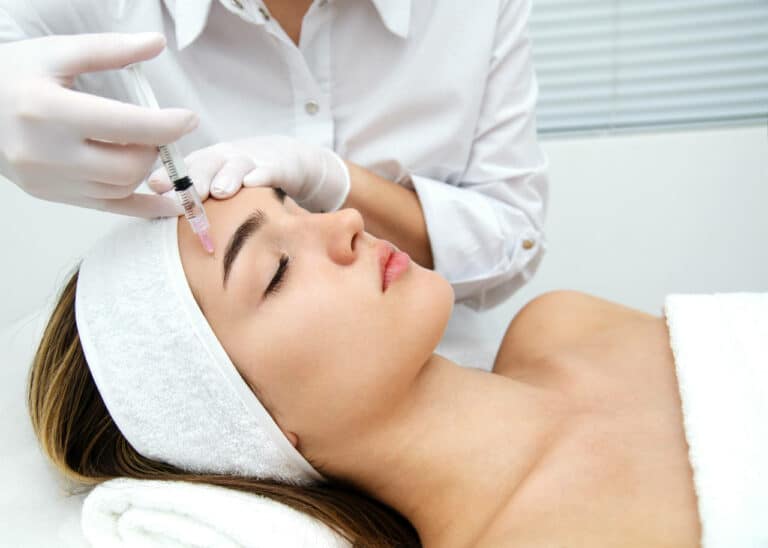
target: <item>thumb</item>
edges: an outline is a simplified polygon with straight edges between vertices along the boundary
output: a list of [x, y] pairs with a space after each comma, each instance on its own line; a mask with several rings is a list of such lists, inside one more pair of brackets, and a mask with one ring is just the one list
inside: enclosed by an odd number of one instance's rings
[[164, 168], [160, 167], [150, 174], [147, 180], [148, 187], [154, 192], [158, 194], [162, 194], [172, 189], [173, 186]]
[[81, 73], [122, 68], [130, 64], [153, 58], [162, 51], [166, 43], [165, 37], [160, 32], [144, 32], [140, 33], [100, 33], [50, 36], [40, 39], [49, 41], [45, 48], [48, 53], [48, 69], [58, 76], [74, 76]]

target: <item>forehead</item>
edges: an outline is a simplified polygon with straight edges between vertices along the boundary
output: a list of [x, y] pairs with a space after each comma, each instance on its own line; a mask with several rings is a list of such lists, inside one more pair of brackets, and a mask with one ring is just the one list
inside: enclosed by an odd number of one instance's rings
[[[210, 234], [212, 238], [228, 238], [239, 224], [251, 213], [257, 208], [267, 212], [276, 208], [279, 204], [275, 197], [275, 191], [271, 188], [243, 188], [234, 196], [228, 199], [220, 200], [211, 198], [205, 201], [204, 205], [206, 213], [210, 223]], [[179, 217], [179, 239], [180, 245], [186, 245], [188, 239], [196, 238], [189, 225], [183, 217]], [[217, 248], [214, 255], [218, 255], [221, 250]]]

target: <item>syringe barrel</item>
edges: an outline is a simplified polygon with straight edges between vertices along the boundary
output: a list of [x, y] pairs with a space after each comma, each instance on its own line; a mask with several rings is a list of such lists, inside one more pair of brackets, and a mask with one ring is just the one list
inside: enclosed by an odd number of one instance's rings
[[178, 151], [178, 149], [175, 143], [172, 143], [158, 146], [159, 154], [161, 161], [165, 167], [166, 171], [173, 182], [187, 177], [186, 165]]
[[208, 229], [209, 225], [201, 200], [194, 186], [188, 176], [174, 182], [175, 192], [179, 199], [184, 210], [185, 215], [195, 233], [199, 233]]

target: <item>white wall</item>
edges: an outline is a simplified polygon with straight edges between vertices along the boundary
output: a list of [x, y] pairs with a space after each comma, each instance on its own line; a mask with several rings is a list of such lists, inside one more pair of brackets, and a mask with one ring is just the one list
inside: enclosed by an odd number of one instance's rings
[[[551, 199], [548, 220], [548, 253], [535, 279], [507, 303], [491, 311], [486, 318], [489, 331], [500, 332], [517, 309], [535, 295], [553, 288], [580, 289], [651, 312], [659, 312], [665, 294], [672, 292], [768, 291], [768, 141], [766, 127], [754, 127], [543, 141], [551, 166]], [[2, 252], [0, 328], [38, 308], [53, 296], [80, 254], [117, 219], [106, 214], [49, 203], [31, 198], [6, 181], [0, 181], [0, 202], [4, 217], [0, 242]]]
[[0, 330], [5, 326], [39, 308], [53, 298], [66, 280], [68, 274], [76, 265], [79, 257], [107, 230], [119, 221], [120, 217], [90, 210], [46, 202], [28, 196], [8, 181], [0, 177], [0, 207], [3, 213], [0, 247], [3, 266], [0, 270], [0, 286], [2, 293], [0, 304]]
[[506, 303], [491, 311], [484, 323], [500, 338], [507, 323], [518, 309], [536, 295], [552, 289], [578, 289], [659, 315], [665, 295], [674, 292], [768, 291], [768, 129], [764, 127], [739, 128], [555, 140], [543, 142], [551, 163], [551, 198], [547, 224], [548, 252], [537, 274], [531, 282]]

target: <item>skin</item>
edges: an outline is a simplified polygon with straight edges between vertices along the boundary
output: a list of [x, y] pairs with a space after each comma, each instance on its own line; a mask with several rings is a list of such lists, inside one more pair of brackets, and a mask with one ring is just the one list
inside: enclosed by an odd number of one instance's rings
[[[183, 219], [179, 220], [179, 246], [187, 279], [206, 317], [244, 379], [257, 393], [287, 437], [322, 474], [348, 482], [399, 511], [414, 524], [425, 546], [696, 546], [700, 532], [675, 377], [663, 320], [569, 291], [534, 299], [510, 324], [491, 373], [461, 367], [433, 352], [450, 316], [453, 298], [450, 286], [441, 276], [412, 262], [409, 269], [383, 293], [375, 248], [380, 241], [364, 231], [363, 218], [351, 208], [328, 214], [308, 213], [288, 198], [281, 204], [270, 188], [243, 189], [232, 200], [206, 202], [216, 254], [207, 256]], [[270, 219], [235, 259], [226, 289], [222, 287], [222, 253], [235, 228], [257, 207]], [[280, 291], [263, 298], [263, 293], [277, 269], [281, 253], [291, 257]]]
[[280, 25], [292, 41], [298, 46], [300, 39], [301, 30], [303, 18], [306, 13], [312, 4], [314, 0], [264, 0], [264, 4], [268, 11], [271, 17], [278, 21]]

